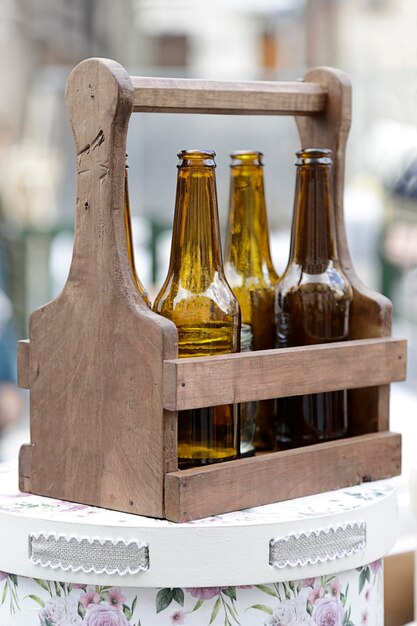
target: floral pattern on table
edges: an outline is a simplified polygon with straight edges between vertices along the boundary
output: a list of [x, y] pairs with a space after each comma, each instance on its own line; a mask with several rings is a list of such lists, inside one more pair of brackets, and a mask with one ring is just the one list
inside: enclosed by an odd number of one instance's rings
[[112, 626], [158, 626], [174, 624], [191, 626], [383, 626], [383, 575], [382, 560], [341, 574], [294, 581], [237, 587], [175, 588], [154, 589], [91, 585], [81, 583], [66, 583], [26, 578], [0, 572], [0, 624], [10, 626]]

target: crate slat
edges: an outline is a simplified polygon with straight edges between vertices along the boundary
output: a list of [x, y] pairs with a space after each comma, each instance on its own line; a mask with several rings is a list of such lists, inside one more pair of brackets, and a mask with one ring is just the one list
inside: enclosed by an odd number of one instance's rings
[[164, 407], [171, 411], [265, 399], [344, 389], [382, 385], [396, 381], [404, 380], [406, 373], [406, 340], [392, 338], [379, 338], [300, 347], [207, 357], [168, 360], [164, 362]]
[[206, 467], [168, 473], [165, 478], [165, 512], [168, 519], [177, 522], [182, 522], [255, 506], [296, 498], [397, 475], [401, 473], [401, 436], [395, 433], [381, 432], [286, 451], [273, 453]]
[[178, 79], [131, 77], [134, 88], [134, 112], [162, 112], [273, 115], [313, 115], [323, 111], [326, 105], [327, 93], [326, 89], [317, 83], [289, 82], [234, 82], [208, 81], [189, 79]]

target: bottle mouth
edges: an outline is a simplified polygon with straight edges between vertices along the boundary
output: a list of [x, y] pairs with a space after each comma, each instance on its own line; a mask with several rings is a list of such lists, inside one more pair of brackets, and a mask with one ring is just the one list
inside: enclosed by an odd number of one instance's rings
[[307, 149], [302, 149], [296, 152], [297, 158], [295, 164], [298, 165], [319, 164], [326, 165], [332, 165], [332, 150], [325, 148], [309, 148]]
[[240, 166], [263, 166], [262, 157], [263, 159], [263, 153], [259, 151], [249, 150], [243, 150], [239, 151], [235, 151], [231, 153], [231, 167]]
[[178, 164], [178, 167], [186, 167], [184, 166], [193, 167], [191, 166], [198, 167], [204, 166], [211, 167], [217, 167], [214, 159], [216, 155], [215, 151], [211, 150], [196, 150], [183, 149], [177, 153], [178, 158], [182, 161]]

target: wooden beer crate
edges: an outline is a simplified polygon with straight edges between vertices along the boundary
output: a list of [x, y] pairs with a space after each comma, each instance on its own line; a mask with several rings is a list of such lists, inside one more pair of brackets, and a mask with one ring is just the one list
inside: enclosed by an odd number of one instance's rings
[[[31, 443], [20, 448], [20, 487], [23, 491], [180, 522], [252, 506], [293, 498], [400, 474], [400, 435], [389, 432], [389, 383], [406, 378], [406, 342], [391, 338], [391, 304], [386, 298], [365, 288], [356, 275], [349, 255], [343, 219], [343, 190], [345, 149], [351, 118], [351, 86], [346, 76], [336, 69], [319, 68], [308, 71], [303, 82], [262, 82], [230, 83], [209, 81], [129, 77], [123, 67], [111, 60], [91, 59], [80, 63], [69, 77], [66, 97], [77, 151], [77, 205], [73, 258], [66, 285], [59, 296], [30, 315], [29, 341], [19, 341], [18, 366], [20, 387], [30, 388]], [[127, 254], [124, 221], [124, 171], [128, 123], [132, 111], [224, 114], [295, 115], [303, 147], [331, 147], [334, 157], [334, 191], [338, 245], [342, 266], [354, 289], [350, 326], [350, 342], [179, 360], [175, 324], [149, 310], [136, 290]], [[349, 439], [180, 471], [177, 465], [177, 410], [319, 392], [349, 388]]]

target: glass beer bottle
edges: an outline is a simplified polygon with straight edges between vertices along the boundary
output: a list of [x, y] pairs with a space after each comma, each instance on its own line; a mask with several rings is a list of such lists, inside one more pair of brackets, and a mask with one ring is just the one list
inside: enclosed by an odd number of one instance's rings
[[[222, 260], [219, 229], [215, 174], [215, 153], [211, 151], [184, 150], [178, 153], [179, 158], [175, 212], [170, 262], [167, 277], [154, 303], [154, 311], [172, 320], [177, 327], [179, 340], [178, 349], [180, 358], [215, 355], [239, 351], [240, 323], [240, 312], [238, 303], [225, 278]], [[203, 465], [236, 458], [238, 451], [237, 408], [235, 404], [182, 411], [178, 415], [178, 462], [180, 468]]]
[[138, 290], [146, 304], [150, 307], [151, 305], [148, 295], [137, 274], [134, 257], [134, 250], [132, 234], [131, 218], [129, 194], [128, 181], [128, 164], [126, 159], [124, 183], [124, 221], [126, 236], [126, 240], [128, 256], [134, 280]]
[[[241, 349], [263, 350], [275, 347], [274, 296], [278, 276], [273, 266], [270, 254], [269, 237], [264, 191], [262, 153], [257, 151], [241, 151], [232, 153], [229, 214], [225, 263], [225, 270], [227, 279], [240, 304], [242, 325]], [[275, 444], [274, 419], [274, 400], [268, 400], [259, 402], [248, 402], [240, 406], [241, 456], [247, 456], [254, 453], [255, 448], [261, 450], [273, 449]]]
[[[348, 339], [349, 313], [352, 296], [352, 288], [340, 265], [336, 243], [335, 222], [332, 194], [332, 169], [331, 150], [321, 149], [306, 149], [298, 151], [295, 201], [291, 237], [290, 258], [286, 269], [277, 286], [276, 303], [277, 339], [278, 347], [287, 347], [320, 344]], [[295, 447], [343, 437], [347, 431], [347, 391], [337, 391], [277, 399], [277, 443], [280, 448]]]

